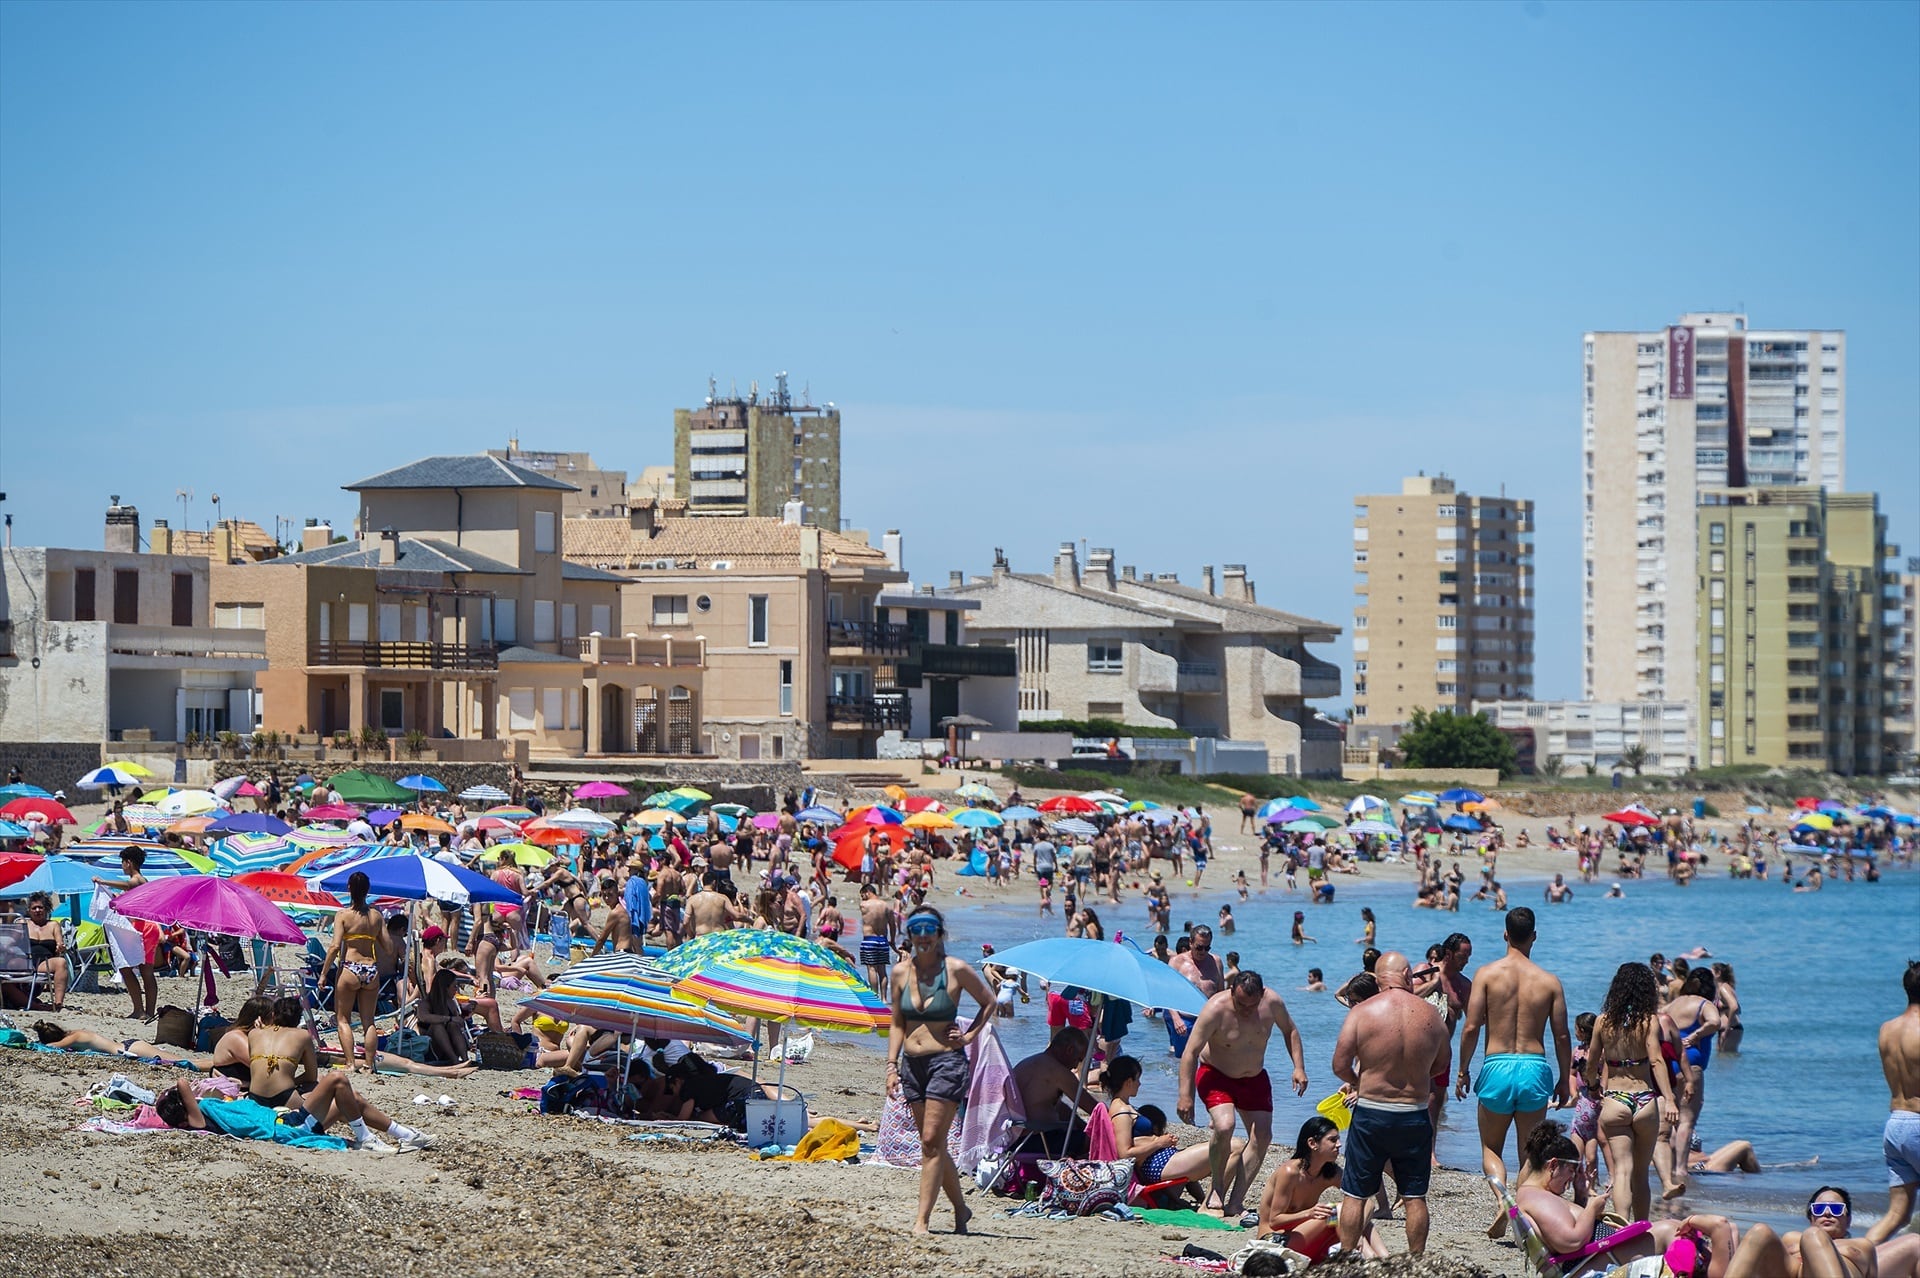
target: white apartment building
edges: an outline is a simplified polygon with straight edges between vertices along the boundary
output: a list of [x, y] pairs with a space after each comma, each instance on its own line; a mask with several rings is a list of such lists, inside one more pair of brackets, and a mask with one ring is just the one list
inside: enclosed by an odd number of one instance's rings
[[1845, 485], [1845, 333], [1836, 330], [1751, 330], [1743, 313], [1691, 313], [1655, 332], [1586, 332], [1584, 339], [1583, 433], [1583, 692], [1597, 702], [1690, 700], [1695, 686], [1697, 552], [1694, 507], [1702, 489], [1732, 486], [1817, 486], [1836, 493]]
[[1473, 708], [1501, 729], [1532, 729], [1536, 769], [1551, 757], [1558, 757], [1566, 774], [1576, 774], [1590, 765], [1597, 773], [1626, 768], [1622, 756], [1635, 743], [1645, 749], [1644, 773], [1677, 774], [1685, 771], [1694, 763], [1693, 716], [1688, 703], [1675, 701], [1619, 702], [1506, 700], [1475, 702]]

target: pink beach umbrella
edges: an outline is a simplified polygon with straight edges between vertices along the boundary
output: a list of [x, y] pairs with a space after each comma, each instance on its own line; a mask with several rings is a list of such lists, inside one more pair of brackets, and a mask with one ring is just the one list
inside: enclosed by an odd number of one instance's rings
[[305, 944], [306, 936], [267, 896], [233, 881], [208, 875], [193, 875], [152, 881], [122, 893], [111, 902], [112, 910], [124, 916], [203, 932], [289, 944]]
[[759, 813], [752, 818], [752, 824], [756, 829], [765, 830], [773, 830], [779, 827], [779, 813]]
[[340, 821], [351, 820], [363, 815], [359, 808], [348, 803], [318, 805], [307, 809], [303, 815], [304, 819], [310, 821]]
[[629, 796], [630, 791], [614, 783], [603, 781], [591, 781], [581, 785], [572, 792], [575, 799], [599, 799]]

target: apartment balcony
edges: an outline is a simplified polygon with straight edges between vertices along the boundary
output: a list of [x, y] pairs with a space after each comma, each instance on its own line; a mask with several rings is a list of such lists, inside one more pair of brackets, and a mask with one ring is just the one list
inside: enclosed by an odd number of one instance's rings
[[616, 666], [696, 669], [705, 667], [705, 641], [701, 639], [643, 638], [590, 635], [582, 638], [562, 639], [559, 644], [560, 653], [595, 665]]
[[498, 668], [498, 644], [463, 644], [403, 641], [359, 641], [317, 640], [310, 646], [307, 664], [311, 667], [353, 667], [400, 670], [494, 670]]
[[907, 730], [910, 722], [910, 703], [903, 694], [885, 697], [829, 696], [827, 700], [827, 716], [830, 729], [837, 731], [872, 731]]
[[988, 647], [952, 644], [924, 644], [919, 647], [918, 669], [923, 676], [1018, 678], [1017, 652], [1011, 647]]
[[906, 626], [874, 621], [841, 620], [827, 622], [827, 640], [830, 656], [864, 656], [869, 655], [906, 656], [913, 640]]
[[230, 669], [265, 670], [268, 666], [264, 630], [205, 627], [179, 627], [100, 623], [105, 626], [109, 666], [118, 669], [184, 669], [216, 666]]

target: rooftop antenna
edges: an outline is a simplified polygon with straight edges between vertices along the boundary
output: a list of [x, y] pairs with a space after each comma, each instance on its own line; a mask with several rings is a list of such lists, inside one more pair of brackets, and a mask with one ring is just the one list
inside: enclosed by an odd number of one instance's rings
[[176, 488], [175, 497], [182, 504], [183, 510], [181, 521], [181, 528], [184, 533], [189, 527], [188, 521], [191, 501], [195, 495], [191, 488]]
[[788, 373], [783, 370], [776, 374], [776, 387], [774, 399], [775, 405], [783, 410], [789, 407], [791, 402], [788, 390]]
[[710, 373], [708, 380], [708, 403], [712, 403], [717, 394], [717, 379]]
[[811, 406], [810, 387], [810, 380], [803, 384], [802, 399], [802, 405]]
[[221, 496], [217, 493], [211, 494], [211, 501], [215, 508], [215, 516], [214, 527], [219, 528], [221, 521]]

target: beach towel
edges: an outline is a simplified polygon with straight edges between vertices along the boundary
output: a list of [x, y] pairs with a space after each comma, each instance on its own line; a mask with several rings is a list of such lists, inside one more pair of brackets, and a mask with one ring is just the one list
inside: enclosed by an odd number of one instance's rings
[[984, 877], [988, 875], [988, 858], [985, 850], [975, 849], [967, 865], [956, 870], [955, 874], [961, 876]]
[[956, 1148], [956, 1166], [970, 1175], [983, 1159], [999, 1154], [1011, 1143], [1011, 1131], [1023, 1118], [1017, 1087], [1013, 1083], [1011, 1062], [991, 1021], [969, 1049], [972, 1075], [967, 1104], [962, 1108], [959, 1136], [948, 1143]]
[[1196, 1211], [1140, 1208], [1136, 1207], [1134, 1213], [1149, 1223], [1165, 1227], [1207, 1230], [1241, 1230], [1237, 1223]]
[[1104, 1107], [1098, 1107], [1091, 1116], [1086, 1116], [1086, 1128], [1088, 1139], [1088, 1153], [1090, 1158], [1097, 1161], [1112, 1161], [1120, 1157], [1113, 1131], [1113, 1125]]
[[279, 1122], [275, 1111], [248, 1099], [222, 1101], [209, 1099], [201, 1102], [200, 1107], [209, 1129], [242, 1139], [265, 1140], [292, 1147], [338, 1151], [348, 1147], [345, 1139], [321, 1134]]
[[773, 1156], [764, 1161], [814, 1162], [819, 1161], [844, 1161], [857, 1157], [860, 1151], [859, 1133], [853, 1128], [836, 1120], [828, 1118], [819, 1121], [796, 1146], [793, 1153]]

